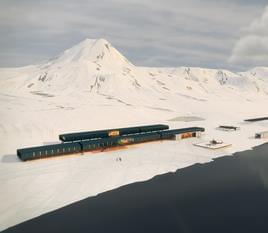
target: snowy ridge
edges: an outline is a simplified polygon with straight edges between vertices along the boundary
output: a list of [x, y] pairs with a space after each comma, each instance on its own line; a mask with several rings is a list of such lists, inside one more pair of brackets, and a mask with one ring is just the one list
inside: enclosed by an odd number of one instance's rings
[[123, 66], [127, 63], [131, 65], [129, 61], [116, 50], [109, 42], [104, 39], [93, 40], [91, 39], [87, 39], [69, 49], [65, 50], [59, 57], [54, 60], [54, 63], [63, 63], [61, 64], [72, 62], [91, 62], [96, 63], [99, 61], [107, 65], [119, 65]]
[[7, 93], [16, 93], [16, 95], [23, 95], [41, 93], [48, 96], [52, 96], [73, 95], [85, 93], [85, 97], [91, 96], [96, 93], [111, 98], [119, 99], [125, 102], [129, 102], [133, 104], [138, 104], [137, 99], [145, 98], [150, 102], [160, 98], [167, 98], [167, 95], [173, 95], [190, 96], [194, 98], [209, 98], [209, 96], [225, 98], [228, 96], [231, 98], [241, 98], [248, 99], [255, 98], [256, 94], [261, 95], [268, 95], [268, 68], [256, 68], [248, 72], [240, 73], [234, 73], [227, 70], [218, 70], [186, 67], [174, 68], [157, 68], [137, 67], [132, 64], [122, 55], [107, 41], [103, 39], [95, 40], [87, 39], [65, 51], [60, 55], [41, 65], [15, 69], [0, 69], [0, 83], [1, 87], [0, 92]]

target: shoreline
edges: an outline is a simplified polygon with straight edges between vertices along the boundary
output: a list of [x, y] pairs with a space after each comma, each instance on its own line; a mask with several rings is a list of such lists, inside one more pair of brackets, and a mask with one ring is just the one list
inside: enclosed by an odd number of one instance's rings
[[149, 180], [125, 185], [115, 189], [101, 193], [96, 196], [90, 197], [45, 214], [7, 229], [3, 232], [60, 232], [64, 231], [71, 232], [83, 231], [110, 232], [161, 232], [165, 231], [170, 232], [186, 231], [193, 232], [230, 232], [230, 230], [238, 232], [259, 232], [267, 229], [265, 217], [268, 213], [268, 158], [268, 142], [248, 150], [234, 153], [232, 157], [228, 155], [216, 158], [211, 162], [202, 164], [198, 163], [172, 172], [156, 176]]

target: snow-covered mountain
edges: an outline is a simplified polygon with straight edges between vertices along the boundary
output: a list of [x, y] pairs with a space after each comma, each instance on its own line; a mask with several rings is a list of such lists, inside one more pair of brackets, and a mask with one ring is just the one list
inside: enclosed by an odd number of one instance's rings
[[212, 96], [222, 98], [242, 98], [247, 99], [256, 98], [256, 95], [268, 95], [268, 68], [256, 68], [250, 71], [242, 73], [234, 73], [227, 70], [222, 70], [195, 68], [188, 67], [170, 68], [158, 68], [138, 67], [133, 65], [108, 42], [103, 39], [95, 40], [87, 39], [71, 48], [66, 50], [58, 56], [40, 65], [11, 69], [0, 69], [0, 91], [3, 93], [16, 93], [16, 95], [38, 95], [50, 97], [65, 96], [65, 95], [78, 97], [85, 96], [104, 96], [108, 99], [120, 101], [123, 103], [136, 104], [140, 103], [140, 98], [149, 102], [155, 101], [155, 99], [165, 99], [177, 96], [184, 98], [197, 99], [207, 99]]
[[[0, 197], [0, 230], [82, 199], [129, 183], [146, 180], [156, 175], [172, 171], [197, 163], [206, 163], [217, 157], [248, 149], [267, 141], [267, 139], [256, 140], [251, 137], [257, 132], [268, 130], [268, 121], [249, 124], [242, 122], [245, 118], [267, 116], [268, 94], [268, 68], [260, 67], [241, 73], [236, 73], [226, 70], [207, 69], [187, 67], [171, 68], [160, 68], [138, 67], [132, 64], [105, 40], [91, 40], [87, 39], [56, 57], [41, 64], [18, 68], [0, 68], [0, 186], [2, 191]], [[172, 128], [179, 128], [195, 126], [205, 127], [206, 131], [200, 139], [188, 139], [184, 141], [166, 141], [132, 146], [124, 150], [106, 151], [99, 153], [87, 153], [26, 163], [22, 163], [16, 156], [16, 149], [54, 143], [58, 143], [58, 135], [62, 133], [150, 124], [166, 123]], [[192, 146], [198, 141], [207, 141], [214, 138], [233, 144], [225, 149], [212, 151]], [[221, 124], [240, 126], [241, 131], [229, 132], [215, 130]], [[118, 156], [122, 157], [123, 163], [116, 163]]]

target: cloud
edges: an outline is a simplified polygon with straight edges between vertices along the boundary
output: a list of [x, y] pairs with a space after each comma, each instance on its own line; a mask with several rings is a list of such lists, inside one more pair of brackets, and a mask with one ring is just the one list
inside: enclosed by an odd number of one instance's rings
[[227, 68], [227, 61], [233, 45], [240, 35], [238, 30], [243, 26], [249, 24], [262, 8], [264, 0], [255, 1], [251, 0], [220, 0], [216, 2], [211, 0], [127, 0], [101, 0], [75, 0], [48, 0], [44, 1], [32, 0], [0, 0], [0, 34], [5, 36], [0, 37], [0, 67], [7, 66], [18, 66], [36, 63], [54, 56], [66, 49], [87, 38], [105, 38], [109, 41], [132, 62], [137, 65], [152, 66], [201, 66], [211, 68]]
[[248, 27], [243, 30], [243, 35], [236, 43], [233, 49], [232, 54], [229, 59], [229, 62], [232, 64], [238, 65], [242, 67], [266, 66], [268, 66], [268, 5], [264, 11], [261, 17], [254, 20]]

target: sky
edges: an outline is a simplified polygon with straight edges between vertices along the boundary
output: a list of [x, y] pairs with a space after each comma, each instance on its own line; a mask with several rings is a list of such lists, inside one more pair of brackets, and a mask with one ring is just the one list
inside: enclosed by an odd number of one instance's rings
[[36, 0], [0, 0], [0, 67], [16, 67], [40, 63], [60, 53], [87, 38], [93, 39], [104, 38], [108, 41], [134, 64], [141, 66], [165, 66], [169, 67], [188, 66], [211, 68], [223, 68], [238, 71], [247, 70], [257, 66], [268, 66], [268, 0], [135, 0], [48, 0], [44, 1]]

